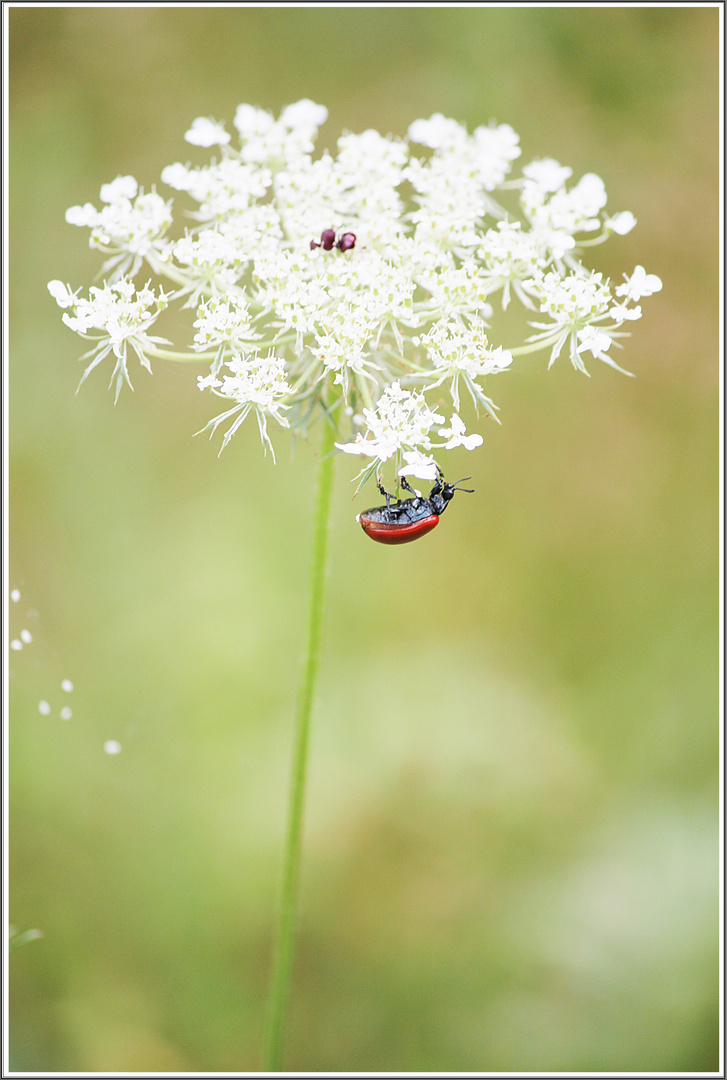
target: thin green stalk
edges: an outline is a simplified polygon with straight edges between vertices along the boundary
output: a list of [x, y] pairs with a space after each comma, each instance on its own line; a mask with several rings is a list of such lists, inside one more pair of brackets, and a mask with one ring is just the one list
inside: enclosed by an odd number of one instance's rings
[[277, 928], [264, 1057], [264, 1070], [270, 1072], [282, 1072], [283, 1039], [294, 957], [299, 888], [304, 806], [310, 724], [320, 651], [326, 560], [328, 521], [333, 479], [334, 456], [332, 452], [335, 435], [334, 425], [324, 421], [318, 476], [318, 487], [314, 523], [313, 551], [307, 650], [296, 717], [281, 899]]
[[538, 341], [530, 344], [526, 344], [522, 346], [514, 347], [508, 350], [513, 356], [519, 356], [531, 354], [542, 350], [555, 343], [560, 335], [561, 331], [559, 330], [553, 334]]

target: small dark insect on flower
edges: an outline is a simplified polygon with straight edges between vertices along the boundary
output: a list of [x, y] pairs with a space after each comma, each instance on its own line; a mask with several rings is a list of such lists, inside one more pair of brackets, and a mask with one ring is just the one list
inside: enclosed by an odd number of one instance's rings
[[313, 240], [310, 243], [310, 249], [313, 250], [320, 247], [324, 250], [329, 251], [335, 247], [342, 252], [353, 249], [356, 243], [356, 235], [351, 232], [344, 232], [336, 242], [336, 237], [335, 230], [331, 229], [325, 229], [321, 234], [320, 242]]

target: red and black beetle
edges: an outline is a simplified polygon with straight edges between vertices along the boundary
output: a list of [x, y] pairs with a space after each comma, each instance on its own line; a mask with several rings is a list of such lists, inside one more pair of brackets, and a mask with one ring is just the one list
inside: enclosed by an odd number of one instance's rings
[[356, 517], [365, 533], [372, 539], [380, 543], [392, 545], [411, 542], [431, 531], [437, 525], [442, 514], [456, 491], [467, 491], [471, 493], [472, 489], [457, 488], [458, 485], [471, 477], [467, 477], [452, 484], [447, 483], [441, 473], [428, 497], [417, 494], [403, 476], [400, 484], [415, 497], [396, 501], [378, 481], [377, 488], [386, 497], [386, 505], [365, 510]]

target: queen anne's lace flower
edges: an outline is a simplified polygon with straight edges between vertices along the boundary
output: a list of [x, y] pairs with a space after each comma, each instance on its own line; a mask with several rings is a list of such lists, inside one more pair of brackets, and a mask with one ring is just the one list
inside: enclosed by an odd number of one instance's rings
[[130, 279], [125, 278], [112, 285], [90, 288], [88, 300], [78, 297], [59, 281], [49, 282], [49, 290], [61, 307], [66, 308], [62, 317], [65, 324], [86, 340], [97, 340], [98, 344], [82, 358], [94, 357], [81, 378], [81, 385], [93, 369], [112, 353], [116, 361], [110, 385], [115, 384], [117, 400], [124, 381], [132, 389], [127, 367], [128, 348], [134, 352], [142, 365], [151, 373], [149, 357], [156, 353], [156, 345], [167, 342], [163, 338], [148, 335], [148, 331], [167, 304], [169, 298], [160, 288], [158, 297], [148, 285], [138, 289]]
[[662, 283], [656, 275], [646, 273], [642, 266], [637, 266], [633, 274], [629, 277], [625, 276], [625, 283], [615, 287], [615, 294], [626, 297], [626, 301], [637, 301], [642, 297], [647, 297], [661, 290]]
[[217, 145], [226, 145], [231, 138], [222, 125], [210, 119], [199, 117], [194, 120], [190, 129], [185, 133], [185, 140], [191, 144], [204, 147], [209, 147]]
[[448, 440], [444, 445], [444, 449], [452, 449], [460, 445], [469, 450], [473, 450], [484, 442], [481, 435], [475, 433], [471, 435], [467, 435], [465, 426], [459, 415], [454, 414], [451, 420], [450, 427], [439, 429], [439, 435], [447, 438]]
[[619, 235], [625, 235], [635, 227], [636, 223], [636, 219], [632, 213], [628, 211], [624, 211], [616, 214], [612, 217], [607, 217], [603, 223], [608, 231], [617, 233]]
[[132, 176], [125, 176], [101, 187], [100, 197], [105, 206], [99, 211], [90, 203], [69, 208], [65, 220], [70, 224], [91, 228], [90, 246], [113, 256], [104, 265], [104, 272], [113, 271], [112, 280], [127, 274], [132, 277], [137, 273], [146, 258], [153, 270], [159, 272], [159, 263], [167, 258], [167, 245], [163, 239], [172, 222], [171, 202], [166, 201], [154, 191], [146, 194], [139, 192], [137, 181]]
[[199, 352], [212, 348], [217, 348], [217, 354], [211, 370], [212, 376], [216, 376], [220, 369], [228, 351], [233, 355], [252, 348], [255, 340], [262, 336], [252, 328], [248, 301], [243, 293], [230, 292], [227, 296], [211, 298], [200, 305], [197, 311], [198, 317], [194, 324], [196, 331], [193, 348]]
[[[588, 374], [581, 356], [582, 351], [589, 351], [609, 365], [627, 374], [606, 352], [613, 338], [620, 337], [619, 327], [629, 318], [636, 314], [624, 305], [613, 305], [610, 286], [597, 271], [586, 275], [582, 272], [563, 277], [552, 271], [534, 281], [542, 312], [550, 317], [550, 323], [533, 322], [533, 326], [541, 331], [530, 339], [541, 344], [553, 343], [548, 367], [554, 363], [566, 342], [570, 342], [570, 359], [576, 369]], [[654, 291], [661, 287], [660, 279], [654, 277]], [[610, 325], [598, 327], [606, 318], [614, 320]], [[628, 284], [619, 288], [628, 292]]]
[[428, 378], [432, 387], [440, 385], [447, 380], [451, 380], [450, 390], [455, 410], [460, 408], [459, 389], [459, 379], [463, 380], [476, 406], [480, 402], [496, 420], [494, 403], [486, 396], [476, 380], [481, 377], [505, 370], [512, 364], [512, 354], [500, 346], [489, 347], [485, 323], [480, 319], [471, 318], [468, 325], [457, 319], [437, 323], [431, 331], [420, 339], [426, 348], [432, 368]]
[[274, 451], [267, 433], [266, 418], [270, 414], [282, 427], [288, 427], [288, 422], [282, 412], [289, 407], [282, 400], [291, 395], [291, 387], [287, 384], [284, 359], [271, 352], [265, 358], [255, 354], [246, 357], [234, 354], [226, 364], [228, 370], [218, 377], [213, 374], [206, 377], [198, 376], [198, 386], [200, 390], [211, 389], [220, 396], [233, 400], [236, 404], [210, 421], [202, 431], [210, 431], [210, 438], [221, 423], [236, 417], [223, 438], [220, 454], [251, 411], [256, 413], [263, 444], [269, 446], [274, 455]]
[[[509, 125], [492, 123], [473, 130], [440, 114], [412, 122], [405, 140], [371, 130], [341, 135], [328, 152], [313, 154], [318, 130], [328, 117], [326, 108], [304, 98], [277, 116], [251, 104], [237, 107], [232, 135], [216, 119], [195, 118], [185, 137], [190, 146], [214, 149], [213, 161], [200, 165], [175, 163], [162, 170], [162, 182], [192, 201], [192, 228], [178, 227], [171, 238], [172, 204], [153, 190], [144, 194], [133, 176], [122, 176], [101, 187], [101, 210], [88, 203], [68, 210], [67, 221], [90, 229], [90, 245], [106, 253], [105, 281], [85, 298], [58, 280], [48, 286], [70, 328], [95, 343], [83, 379], [108, 356], [115, 358], [112, 379], [117, 395], [128, 376], [129, 349], [149, 371], [151, 358], [206, 361], [210, 373], [198, 379], [200, 389], [226, 400], [229, 407], [206, 426], [211, 435], [229, 420], [222, 447], [254, 411], [264, 446], [272, 448], [266, 420], [302, 432], [321, 413], [353, 426], [340, 432], [339, 449], [366, 458], [362, 482], [393, 459], [396, 473], [431, 480], [439, 476], [436, 454], [455, 448], [475, 449], [482, 435], [468, 434], [460, 412], [463, 385], [476, 407], [497, 415], [486, 381], [508, 370], [519, 355], [547, 349], [551, 365], [567, 345], [572, 364], [583, 373], [588, 355], [618, 368], [611, 355], [626, 324], [641, 317], [638, 301], [660, 290], [660, 280], [639, 266], [616, 287], [580, 263], [579, 250], [632, 230], [636, 220], [628, 210], [607, 215], [604, 181], [589, 172], [573, 184], [571, 169], [549, 158], [525, 164], [520, 179], [511, 172], [521, 153], [518, 136]], [[149, 332], [162, 309], [173, 299], [191, 310], [189, 352], [173, 352]], [[519, 301], [535, 332], [523, 345], [501, 339], [493, 313], [515, 299]], [[133, 281], [144, 266], [172, 284], [170, 294]], [[445, 420], [444, 394], [451, 398], [451, 417]]]
[[548, 259], [546, 245], [536, 233], [523, 231], [521, 223], [499, 221], [496, 228], [487, 230], [478, 253], [484, 266], [480, 272], [489, 292], [502, 289], [502, 308], [506, 309], [511, 299], [510, 287], [526, 308], [532, 309], [532, 301], [524, 289], [545, 271]]
[[430, 409], [421, 393], [404, 390], [397, 381], [384, 390], [378, 401], [376, 409], [364, 409], [364, 417], [370, 438], [358, 437], [354, 443], [336, 445], [347, 453], [365, 455], [385, 462], [399, 451], [431, 447], [429, 432], [434, 425], [444, 423], [444, 418]]
[[259, 164], [267, 163], [276, 168], [291, 164], [313, 152], [315, 139], [318, 129], [327, 119], [327, 109], [307, 99], [286, 107], [277, 122], [271, 114], [248, 105], [240, 105], [237, 110], [234, 123], [241, 137], [241, 156], [244, 161]]
[[231, 158], [223, 158], [220, 162], [205, 168], [195, 169], [176, 163], [165, 168], [161, 175], [162, 181], [177, 190], [188, 192], [201, 206], [194, 216], [200, 221], [207, 222], [221, 219], [244, 211], [257, 200], [264, 198], [272, 182], [272, 175], [268, 169], [262, 169]]

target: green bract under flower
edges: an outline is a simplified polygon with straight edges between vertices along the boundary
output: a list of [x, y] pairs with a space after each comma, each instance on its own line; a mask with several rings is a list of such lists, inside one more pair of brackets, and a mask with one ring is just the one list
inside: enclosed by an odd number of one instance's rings
[[[102, 268], [106, 283], [83, 298], [59, 281], [48, 285], [69, 327], [94, 344], [84, 376], [111, 354], [116, 395], [128, 380], [128, 347], [150, 372], [152, 358], [208, 363], [209, 375], [198, 377], [197, 386], [228, 404], [205, 428], [212, 433], [227, 424], [222, 447], [254, 411], [264, 447], [272, 447], [266, 420], [302, 433], [324, 413], [342, 423], [337, 444], [342, 451], [369, 457], [363, 480], [393, 458], [399, 475], [436, 476], [435, 454], [459, 445], [473, 450], [483, 438], [467, 431], [459, 413], [462, 386], [476, 406], [497, 417], [486, 379], [509, 369], [518, 356], [545, 349], [551, 365], [567, 345], [572, 366], [585, 373], [584, 353], [618, 368], [608, 351], [623, 335], [622, 326], [642, 315], [636, 301], [661, 289], [660, 280], [639, 267], [617, 287], [580, 263], [579, 250], [631, 230], [636, 220], [627, 210], [607, 217], [604, 181], [590, 173], [571, 185], [571, 170], [550, 159], [530, 162], [516, 179], [511, 171], [521, 152], [517, 134], [506, 124], [477, 127], [474, 132], [439, 114], [411, 124], [406, 140], [369, 131], [340, 136], [334, 150], [314, 155], [315, 140], [328, 110], [305, 99], [285, 108], [278, 119], [262, 109], [242, 104], [235, 115], [236, 140], [216, 121], [197, 117], [185, 138], [193, 147], [214, 147], [217, 155], [208, 165], [173, 164], [162, 170], [161, 181], [195, 204], [185, 215], [195, 223], [172, 237], [173, 204], [154, 191], [144, 195], [134, 177], [120, 177], [101, 188], [101, 211], [90, 204], [69, 208], [67, 221], [91, 229], [90, 244], [111, 256]], [[163, 309], [174, 302], [191, 310], [189, 351], [172, 351], [148, 332]], [[492, 301], [504, 310], [516, 298], [536, 331], [522, 344], [497, 339]], [[155, 293], [147, 279], [151, 270], [171, 291]]]

